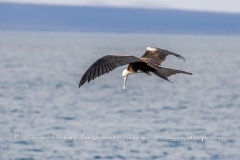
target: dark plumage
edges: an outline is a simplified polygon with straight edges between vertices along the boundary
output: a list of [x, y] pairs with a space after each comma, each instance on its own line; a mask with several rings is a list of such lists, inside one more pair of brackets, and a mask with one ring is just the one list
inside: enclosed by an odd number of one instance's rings
[[[192, 75], [192, 73], [187, 72], [179, 70], [171, 69], [160, 67], [162, 62], [165, 60], [168, 55], [172, 55], [185, 61], [185, 58], [180, 55], [177, 54], [169, 51], [158, 48], [152, 47], [147, 47], [146, 51], [141, 58], [129, 55], [107, 55], [99, 59], [94, 63], [90, 66], [90, 67], [84, 74], [79, 84], [80, 88], [85, 82], [89, 82], [100, 76], [113, 70], [118, 67], [128, 64], [128, 68], [123, 71], [124, 83], [125, 84], [127, 79], [127, 76], [130, 74], [143, 72], [149, 75], [150, 73], [151, 72], [160, 77], [168, 81], [169, 81], [168, 77], [174, 74], [180, 73]], [[124, 86], [123, 88], [125, 89], [125, 85]]]

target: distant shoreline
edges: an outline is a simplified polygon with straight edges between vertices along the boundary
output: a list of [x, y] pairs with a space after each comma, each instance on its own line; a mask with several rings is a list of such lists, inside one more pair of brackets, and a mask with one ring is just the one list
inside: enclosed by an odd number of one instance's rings
[[240, 36], [240, 34], [229, 34], [221, 33], [217, 34], [213, 33], [178, 33], [170, 33], [172, 32], [164, 33], [159, 33], [161, 32], [156, 33], [142, 32], [143, 33], [137, 32], [115, 32], [111, 31], [107, 32], [97, 31], [86, 31], [68, 30], [46, 30], [24, 29], [0, 29], [0, 33], [7, 32], [22, 32], [37, 33], [35, 32], [44, 33], [50, 32], [53, 33], [71, 33], [88, 34], [107, 34], [111, 35], [115, 34], [120, 35], [118, 34], [126, 35], [124, 34], [141, 35], [171, 35], [175, 36], [178, 35], [182, 36], [180, 35], [199, 36], [227, 36], [236, 37]]
[[171, 10], [165, 9], [151, 9], [129, 8], [107, 7], [74, 6], [63, 6], [45, 5], [29, 4], [7, 3], [0, 3], [0, 30], [11, 30], [56, 31], [72, 32], [115, 33], [124, 33], [171, 34], [190, 34], [223, 35], [240, 35], [240, 14], [234, 13], [202, 12], [196, 11]]

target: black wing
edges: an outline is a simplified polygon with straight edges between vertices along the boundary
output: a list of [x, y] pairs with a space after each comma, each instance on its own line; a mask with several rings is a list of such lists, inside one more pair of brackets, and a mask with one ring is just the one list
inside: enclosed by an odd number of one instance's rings
[[84, 74], [79, 84], [79, 88], [86, 82], [88, 81], [88, 83], [92, 80], [96, 79], [95, 78], [100, 76], [113, 70], [118, 67], [131, 63], [138, 62], [143, 62], [141, 59], [134, 56], [125, 56], [111, 55], [107, 55], [99, 59], [94, 63], [92, 65]]
[[148, 50], [143, 54], [142, 58], [148, 58], [153, 62], [151, 63], [155, 63], [158, 66], [160, 66], [163, 61], [165, 60], [168, 55], [172, 55], [185, 61], [185, 58], [178, 54], [168, 51], [163, 49], [157, 48], [152, 47], [153, 50]]

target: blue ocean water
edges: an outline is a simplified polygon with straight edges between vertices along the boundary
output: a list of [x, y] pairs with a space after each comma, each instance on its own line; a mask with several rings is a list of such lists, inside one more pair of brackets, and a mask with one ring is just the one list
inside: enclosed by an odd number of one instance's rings
[[[93, 33], [55, 32], [19, 32], [1, 31], [0, 36], [0, 132], [0, 159], [12, 159], [16, 160], [33, 159], [84, 159], [88, 160], [97, 159], [136, 159], [140, 160], [167, 159], [178, 159], [191, 160], [206, 159], [210, 160], [233, 159], [240, 159], [240, 141], [239, 137], [240, 129], [239, 119], [240, 95], [239, 88], [240, 66], [240, 37], [235, 36], [171, 35], [161, 34], [157, 35], [151, 34], [115, 34]], [[179, 69], [192, 72], [193, 76], [185, 75], [177, 75], [170, 77], [173, 84], [163, 80], [153, 75], [150, 77], [144, 74], [129, 75], [126, 91], [122, 89], [123, 81], [121, 75], [126, 66], [121, 67], [110, 73], [100, 77], [79, 89], [78, 84], [81, 77], [91, 64], [99, 58], [107, 54], [128, 54], [139, 56], [143, 54], [147, 46], [157, 46], [180, 54], [186, 58], [186, 63], [174, 57], [169, 56], [163, 64], [164, 67]]]

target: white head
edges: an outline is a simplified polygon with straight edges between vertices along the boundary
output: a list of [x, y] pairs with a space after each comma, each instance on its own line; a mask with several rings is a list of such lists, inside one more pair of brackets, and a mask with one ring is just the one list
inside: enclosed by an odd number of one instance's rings
[[134, 73], [130, 71], [129, 72], [126, 68], [124, 71], [123, 69], [122, 76], [124, 80], [123, 89], [126, 89], [126, 84], [128, 75]]

